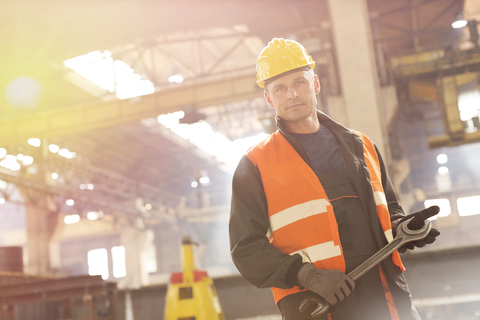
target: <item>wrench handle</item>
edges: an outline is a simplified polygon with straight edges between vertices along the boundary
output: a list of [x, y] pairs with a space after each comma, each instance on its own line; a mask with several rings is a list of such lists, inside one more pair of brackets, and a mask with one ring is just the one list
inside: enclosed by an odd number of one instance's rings
[[427, 220], [425, 224], [420, 230], [412, 230], [408, 229], [408, 224], [413, 218], [408, 219], [397, 226], [397, 235], [394, 240], [389, 243], [355, 269], [347, 275], [355, 281], [386, 258], [396, 250], [400, 248], [407, 243], [419, 240], [425, 238], [431, 230], [431, 222]]
[[[397, 238], [384, 247], [371, 257], [347, 275], [355, 281], [374, 267], [400, 247], [404, 244], [403, 238]], [[327, 301], [322, 298], [321, 297], [321, 301], [317, 300], [318, 306], [312, 313], [312, 317], [323, 315], [328, 313], [331, 306]], [[300, 312], [308, 306], [308, 302], [305, 298], [300, 306]]]
[[374, 267], [399, 248], [405, 244], [402, 238], [397, 238], [385, 246], [372, 256], [355, 269], [348, 274], [351, 279], [355, 281]]
[[[403, 238], [397, 238], [385, 246], [375, 254], [347, 275], [355, 281], [371, 269], [404, 244]], [[312, 317], [315, 317], [327, 314], [330, 310], [331, 306], [326, 300], [320, 297], [315, 298], [317, 299], [306, 299], [302, 300], [299, 308], [302, 313], [305, 310], [311, 302], [317, 304], [317, 308], [311, 313]]]
[[[410, 230], [408, 227], [408, 223], [412, 221], [413, 217], [408, 220], [404, 221], [397, 226], [397, 234], [394, 240], [389, 243], [355, 269], [348, 274], [351, 279], [355, 281], [393, 253], [395, 251], [407, 243], [425, 238], [431, 230], [431, 222], [427, 220], [425, 224], [420, 230]], [[310, 303], [317, 303], [317, 308], [310, 314], [314, 317], [326, 314], [328, 313], [331, 306], [325, 299], [311, 298], [306, 298], [301, 301], [300, 310], [302, 313], [307, 308]]]

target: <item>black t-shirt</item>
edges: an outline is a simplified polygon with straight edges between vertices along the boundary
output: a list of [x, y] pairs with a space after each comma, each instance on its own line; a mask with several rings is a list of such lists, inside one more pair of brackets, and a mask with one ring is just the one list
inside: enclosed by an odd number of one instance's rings
[[317, 132], [305, 134], [295, 133], [289, 133], [304, 146], [311, 160], [313, 169], [317, 177], [321, 174], [344, 170], [343, 160], [340, 152], [337, 140], [331, 131], [323, 124]]

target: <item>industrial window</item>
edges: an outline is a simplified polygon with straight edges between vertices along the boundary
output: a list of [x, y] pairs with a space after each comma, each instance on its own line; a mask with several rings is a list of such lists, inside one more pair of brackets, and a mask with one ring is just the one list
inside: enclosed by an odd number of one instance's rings
[[88, 251], [88, 275], [101, 275], [104, 280], [108, 279], [109, 275], [108, 266], [108, 252], [105, 248], [96, 249]]
[[72, 74], [66, 75], [66, 78], [87, 91], [98, 96], [102, 95], [106, 92], [116, 92], [116, 96], [120, 99], [123, 99], [145, 95], [155, 92], [154, 84], [149, 79], [142, 79], [142, 76], [135, 72], [128, 64], [123, 61], [113, 59], [110, 52], [106, 51], [102, 53], [99, 51], [94, 51], [89, 53], [64, 61], [64, 65], [92, 83], [98, 87], [94, 88]]
[[449, 215], [450, 215], [451, 211], [450, 201], [447, 199], [430, 199], [424, 201], [425, 208], [427, 208], [431, 206], [436, 205], [440, 207], [440, 211], [438, 215], [435, 216], [430, 218], [429, 220], [434, 220], [438, 217], [445, 217]]
[[457, 199], [457, 203], [458, 211], [460, 216], [468, 216], [473, 215], [480, 214], [480, 196], [469, 196], [471, 197], [467, 197], [459, 198]]
[[126, 276], [126, 270], [125, 251], [125, 247], [123, 246], [116, 246], [111, 249], [112, 256], [113, 276], [116, 278], [121, 278]]
[[478, 130], [480, 125], [479, 119], [480, 109], [480, 94], [478, 88], [478, 84], [476, 76], [472, 76], [472, 81], [463, 84], [458, 86], [458, 108], [460, 113], [460, 117], [463, 122], [465, 127], [465, 131], [469, 133], [474, 132]]
[[158, 270], [157, 266], [156, 249], [154, 244], [151, 244], [145, 252], [144, 260], [146, 264], [146, 269], [148, 273], [154, 273]]

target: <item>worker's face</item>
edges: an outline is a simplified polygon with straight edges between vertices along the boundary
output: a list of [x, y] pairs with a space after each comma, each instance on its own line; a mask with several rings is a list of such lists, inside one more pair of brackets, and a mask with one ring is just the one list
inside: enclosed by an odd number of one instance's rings
[[317, 118], [316, 111], [317, 101], [316, 96], [320, 91], [320, 85], [318, 77], [311, 71], [299, 71], [287, 75], [276, 80], [268, 84], [265, 93], [265, 97], [269, 106], [274, 109], [280, 118], [287, 122], [299, 122], [311, 120]]

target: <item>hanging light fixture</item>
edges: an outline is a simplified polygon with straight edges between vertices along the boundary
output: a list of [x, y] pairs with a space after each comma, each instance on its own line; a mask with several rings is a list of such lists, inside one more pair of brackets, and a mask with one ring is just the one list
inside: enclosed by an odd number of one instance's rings
[[455, 21], [451, 24], [453, 28], [458, 29], [458, 28], [462, 28], [466, 26], [468, 22], [465, 20], [463, 18], [462, 14], [457, 14], [456, 17], [456, 21]]
[[182, 75], [180, 73], [178, 68], [176, 67], [174, 67], [172, 73], [172, 74], [168, 79], [170, 83], [182, 83], [184, 79]]

